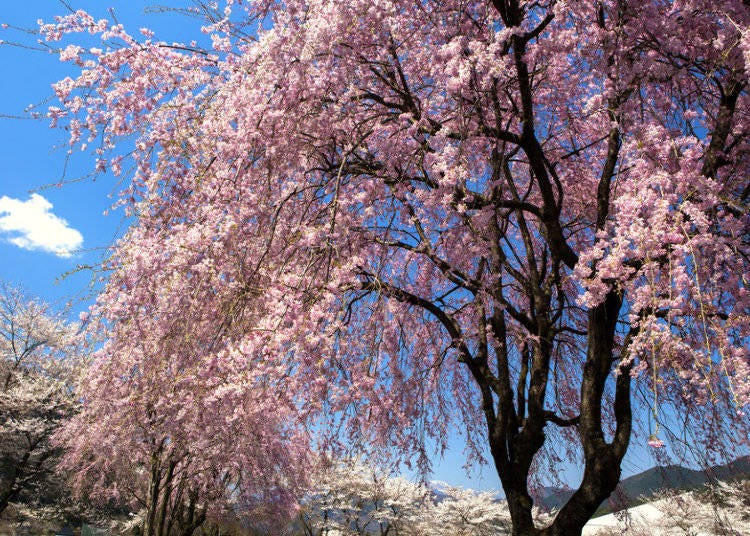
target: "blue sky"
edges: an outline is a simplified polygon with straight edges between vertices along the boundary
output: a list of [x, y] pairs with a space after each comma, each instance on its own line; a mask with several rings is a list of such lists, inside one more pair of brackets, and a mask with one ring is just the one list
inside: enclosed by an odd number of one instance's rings
[[[60, 63], [56, 54], [14, 46], [10, 43], [34, 44], [36, 38], [22, 32], [19, 28], [35, 28], [37, 19], [51, 21], [54, 16], [68, 12], [60, 0], [26, 0], [22, 2], [4, 2], [0, 22], [9, 26], [0, 30], [0, 64], [3, 74], [0, 80], [0, 181], [0, 279], [19, 284], [29, 292], [61, 307], [70, 304], [72, 317], [90, 305], [96, 286], [95, 278], [101, 275], [82, 267], [95, 265], [115, 238], [121, 234], [127, 223], [120, 211], [104, 215], [114, 200], [119, 185], [111, 176], [77, 180], [92, 170], [93, 162], [87, 154], [76, 154], [66, 163], [66, 133], [50, 129], [46, 120], [17, 119], [12, 116], [25, 117], [28, 105], [37, 106], [40, 112], [44, 111], [52, 94], [51, 83], [75, 73], [68, 66]], [[189, 41], [196, 37], [197, 22], [174, 14], [144, 13], [146, 7], [156, 2], [142, 0], [67, 0], [72, 7], [85, 9], [98, 18], [108, 16], [108, 8], [112, 7], [118, 20], [131, 30], [145, 26], [155, 29], [157, 38], [169, 41]], [[493, 467], [485, 467], [469, 478], [464, 473], [461, 443], [453, 440], [451, 449], [442, 462], [437, 462], [434, 478], [451, 484], [483, 489], [500, 489], [500, 484]], [[629, 456], [624, 469], [627, 475], [651, 466], [650, 460]], [[163, 0], [160, 4], [177, 7], [185, 3], [177, 0]]]
[[[27, 0], [23, 2], [4, 2], [0, 23], [9, 25], [0, 31], [0, 64], [3, 74], [0, 82], [0, 158], [3, 163], [0, 172], [0, 278], [21, 285], [31, 293], [60, 306], [70, 302], [75, 312], [84, 309], [92, 296], [91, 284], [96, 274], [80, 266], [94, 266], [115, 238], [121, 234], [126, 222], [120, 212], [115, 212], [105, 218], [103, 214], [113, 203], [118, 184], [112, 177], [78, 180], [92, 170], [93, 162], [87, 154], [75, 154], [67, 161], [66, 133], [50, 129], [46, 120], [16, 119], [15, 116], [27, 117], [28, 106], [35, 106], [43, 113], [52, 94], [51, 83], [75, 72], [60, 62], [56, 54], [12, 45], [18, 43], [34, 45], [35, 37], [24, 33], [21, 29], [36, 28], [38, 18], [50, 22], [54, 16], [68, 12], [63, 3], [57, 0]], [[85, 9], [97, 17], [107, 17], [110, 5], [118, 19], [128, 27], [150, 26], [158, 30], [165, 39], [180, 40], [180, 34], [186, 35], [189, 20], [161, 14], [144, 15], [144, 9], [151, 3], [144, 0], [111, 0], [107, 2], [92, 0], [72, 0], [69, 4], [76, 8]]]

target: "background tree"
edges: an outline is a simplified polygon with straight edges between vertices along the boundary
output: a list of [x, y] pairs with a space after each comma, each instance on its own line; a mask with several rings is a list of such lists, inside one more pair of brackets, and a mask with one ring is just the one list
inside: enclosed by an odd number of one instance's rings
[[[511, 522], [507, 502], [498, 499], [494, 494], [457, 487], [410, 481], [404, 477], [392, 476], [386, 470], [354, 460], [326, 464], [312, 479], [312, 487], [303, 500], [299, 521], [300, 532], [293, 526], [291, 534], [301, 533], [306, 536], [345, 535], [359, 535], [424, 536], [435, 534], [449, 534], [459, 536], [479, 536], [511, 533]], [[541, 523], [550, 522], [551, 516], [538, 510], [533, 514]]]
[[434, 502], [428, 510], [423, 512], [419, 524], [422, 534], [432, 534], [441, 531], [459, 536], [486, 536], [504, 534], [511, 534], [511, 521], [507, 503], [503, 501], [498, 501], [492, 493], [475, 491], [457, 487], [441, 489], [445, 496]]
[[371, 534], [386, 535], [416, 535], [419, 521], [423, 512], [431, 507], [432, 501], [430, 490], [423, 484], [412, 482], [402, 477], [395, 477], [380, 469], [352, 460], [324, 466], [312, 480], [312, 487], [303, 500], [299, 520], [301, 531], [305, 536], [346, 535], [366, 536]]
[[[306, 482], [310, 442], [304, 426], [300, 425], [298, 409], [286, 394], [273, 369], [234, 338], [239, 334], [258, 328], [259, 311], [249, 302], [235, 303], [235, 291], [214, 287], [213, 269], [183, 267], [182, 263], [201, 253], [182, 242], [182, 254], [163, 260], [174, 268], [137, 276], [149, 294], [148, 305], [138, 299], [117, 308], [97, 309], [88, 330], [96, 337], [107, 337], [75, 394], [83, 400], [82, 410], [58, 433], [55, 439], [67, 448], [62, 466], [71, 471], [73, 487], [80, 496], [125, 506], [139, 514], [143, 536], [189, 536], [214, 523], [236, 520], [238, 516], [251, 520], [263, 520], [271, 533], [278, 532], [292, 514], [299, 486]], [[122, 242], [112, 262], [111, 284], [122, 289], [132, 284], [136, 266], [146, 258], [136, 230]]]
[[[659, 424], [664, 415], [681, 415], [686, 435], [671, 440], [701, 444], [712, 455], [746, 437], [750, 387], [748, 261], [747, 29], [750, 13], [745, 2], [569, 1], [299, 1], [195, 4], [194, 13], [207, 17], [212, 49], [135, 40], [121, 28], [77, 12], [41, 29], [51, 41], [75, 31], [101, 33], [106, 48], [63, 47], [61, 56], [82, 66], [82, 75], [55, 85], [62, 107], [50, 109], [50, 118], [70, 128], [72, 145], [100, 138], [99, 167], [121, 172], [129, 144], [119, 145], [124, 136], [136, 136], [131, 185], [122, 199], [138, 220], [112, 263], [117, 273], [99, 303], [105, 318], [123, 325], [149, 313], [160, 337], [185, 314], [184, 301], [204, 308], [215, 337], [193, 343], [205, 362], [236, 348], [267, 366], [266, 381], [279, 382], [306, 419], [319, 417], [320, 447], [336, 450], [341, 432], [356, 446], [395, 447], [399, 457], [429, 469], [428, 443], [444, 446], [450, 432], [465, 431], [472, 460], [487, 446], [508, 499], [514, 534], [576, 535], [619, 480], [621, 463], [640, 420], [652, 447], [664, 446]], [[583, 461], [581, 485], [547, 528], [533, 524], [531, 490], [540, 467], [559, 468], [563, 458]], [[141, 340], [128, 331], [112, 334], [121, 354], [128, 355]], [[247, 307], [263, 312], [252, 328], [237, 322]], [[176, 269], [193, 275], [173, 287], [170, 277]], [[195, 301], [205, 286], [224, 298]], [[156, 299], [169, 305], [153, 310]]]
[[626, 534], [635, 536], [656, 534], [665, 536], [701, 534], [722, 535], [746, 534], [750, 529], [750, 516], [747, 512], [750, 504], [750, 486], [747, 480], [733, 482], [721, 482], [706, 488], [687, 492], [671, 491], [662, 493], [651, 502], [647, 503], [648, 513], [637, 507], [631, 512], [619, 512], [616, 528], [596, 530], [593, 526], [589, 532], [598, 536]]
[[39, 501], [45, 502], [44, 507], [64, 502], [64, 498], [54, 496], [54, 492], [62, 493], [64, 488], [55, 473], [60, 451], [51, 443], [50, 438], [74, 412], [77, 406], [72, 390], [81, 363], [79, 349], [76, 343], [76, 326], [69, 323], [48, 305], [25, 296], [20, 290], [5, 283], [0, 283], [0, 514], [13, 502], [26, 502], [28, 507], [39, 506]]

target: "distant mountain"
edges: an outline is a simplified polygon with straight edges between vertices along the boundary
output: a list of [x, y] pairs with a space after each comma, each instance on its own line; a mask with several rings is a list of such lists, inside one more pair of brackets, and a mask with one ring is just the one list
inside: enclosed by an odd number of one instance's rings
[[[603, 503], [596, 515], [600, 515], [621, 510], [643, 502], [642, 497], [649, 497], [664, 489], [692, 489], [717, 480], [725, 480], [741, 478], [750, 478], [750, 456], [743, 456], [727, 464], [710, 467], [706, 470], [696, 470], [676, 465], [655, 467], [638, 474], [622, 480], [608, 500]], [[538, 504], [546, 509], [558, 509], [566, 503], [575, 490], [549, 487], [543, 489], [541, 498], [537, 500]]]
[[428, 487], [436, 502], [440, 502], [448, 497], [451, 486], [445, 482], [436, 480], [431, 481], [427, 482]]
[[[447, 498], [451, 495], [451, 490], [456, 487], [442, 481], [433, 480], [427, 482], [427, 486], [432, 496], [434, 501], [439, 503]], [[500, 502], [504, 501], [504, 496], [502, 492], [496, 491], [493, 496], [493, 498], [496, 502]]]
[[546, 510], [560, 509], [568, 501], [575, 491], [567, 488], [549, 487], [544, 487], [539, 497], [535, 498], [535, 504]]

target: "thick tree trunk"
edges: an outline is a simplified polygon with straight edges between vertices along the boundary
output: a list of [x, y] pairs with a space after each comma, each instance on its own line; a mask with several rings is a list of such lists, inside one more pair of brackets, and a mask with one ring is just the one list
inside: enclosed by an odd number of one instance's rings
[[621, 463], [629, 442], [631, 430], [630, 379], [629, 370], [621, 370], [616, 380], [615, 397], [615, 408], [616, 430], [612, 442], [606, 442], [602, 425], [602, 405], [606, 382], [612, 375], [613, 354], [616, 323], [622, 303], [621, 297], [614, 289], [606, 297], [604, 302], [589, 311], [588, 348], [581, 389], [581, 412], [578, 430], [584, 452], [585, 467], [582, 482], [579, 488], [559, 512], [552, 525], [540, 533], [546, 536], [578, 535], [604, 500], [615, 490], [621, 475]]
[[[484, 412], [488, 417], [489, 441], [494, 463], [504, 489], [512, 522], [512, 532], [514, 536], [539, 534], [533, 523], [532, 512], [533, 501], [528, 490], [528, 479], [534, 456], [545, 442], [543, 402], [546, 389], [546, 377], [549, 360], [549, 345], [540, 344], [531, 362], [531, 376], [528, 395], [525, 404], [528, 408], [528, 415], [520, 409], [517, 416], [510, 407], [499, 408], [496, 416], [491, 412]], [[519, 430], [519, 419], [525, 423]]]
[[[520, 399], [528, 408], [528, 416], [520, 407], [518, 415], [523, 423], [520, 431], [509, 412], [499, 407], [496, 413], [485, 408], [492, 455], [507, 498], [513, 526], [512, 531], [513, 536], [573, 536], [581, 534], [583, 528], [600, 505], [616, 489], [621, 473], [620, 464], [628, 445], [631, 429], [630, 382], [629, 370], [621, 370], [615, 381], [615, 407], [616, 431], [611, 442], [606, 441], [602, 425], [603, 406], [606, 383], [613, 375], [613, 357], [616, 323], [623, 300], [616, 291], [611, 291], [600, 306], [592, 308], [589, 314], [587, 352], [581, 384], [581, 413], [576, 420], [551, 417], [544, 409], [546, 377], [549, 372], [549, 358], [551, 346], [540, 343], [531, 362], [531, 375], [528, 391], [528, 400]], [[583, 479], [580, 487], [558, 514], [551, 526], [541, 529], [535, 527], [532, 518], [533, 502], [528, 491], [527, 483], [533, 458], [545, 442], [544, 426], [550, 419], [562, 425], [577, 424], [585, 462]], [[552, 340], [543, 322], [539, 340]], [[489, 389], [483, 388], [486, 406], [492, 399]], [[477, 381], [481, 382], [481, 375], [474, 374]]]
[[505, 492], [512, 521], [512, 536], [531, 535], [536, 535], [538, 532], [534, 525], [532, 515], [532, 508], [533, 502], [527, 491], [518, 490], [509, 495]]

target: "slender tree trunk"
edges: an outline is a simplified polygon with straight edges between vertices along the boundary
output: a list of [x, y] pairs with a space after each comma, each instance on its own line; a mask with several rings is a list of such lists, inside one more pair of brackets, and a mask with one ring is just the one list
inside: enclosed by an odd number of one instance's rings
[[157, 536], [156, 531], [156, 515], [159, 502], [159, 494], [161, 477], [160, 448], [151, 455], [151, 471], [150, 475], [147, 502], [147, 515], [144, 527], [143, 536]]
[[186, 477], [184, 473], [187, 467], [183, 466], [183, 473], [179, 480], [179, 484], [177, 485], [177, 489], [173, 499], [173, 507], [171, 508], [168, 520], [166, 534], [171, 536], [173, 533], [173, 528], [175, 523], [179, 523], [179, 519], [182, 514], [183, 504], [183, 497], [186, 485]]
[[0, 489], [0, 515], [6, 509], [11, 501], [15, 499], [20, 490], [20, 486], [18, 486], [18, 482], [23, 478], [25, 469], [31, 456], [31, 450], [26, 450], [22, 458], [16, 463], [14, 465], [4, 485]]
[[200, 527], [204, 522], [206, 518], [206, 507], [198, 507], [198, 493], [192, 490], [189, 494], [189, 503], [182, 520], [180, 520], [179, 533], [180, 536], [192, 536], [196, 529]]
[[14, 487], [11, 481], [0, 490], [0, 515], [7, 508], [14, 495]]
[[156, 521], [156, 528], [154, 532], [156, 536], [168, 536], [167, 514], [170, 502], [172, 487], [172, 482], [175, 465], [175, 462], [170, 461], [168, 465], [166, 474], [164, 478], [163, 489], [159, 511]]

